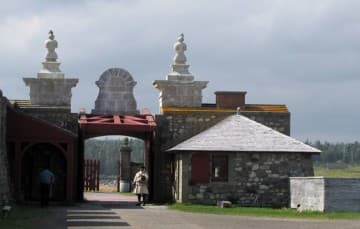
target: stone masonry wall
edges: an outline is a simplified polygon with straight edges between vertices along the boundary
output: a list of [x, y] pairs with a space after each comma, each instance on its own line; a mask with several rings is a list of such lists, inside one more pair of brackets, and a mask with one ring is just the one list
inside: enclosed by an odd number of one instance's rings
[[253, 120], [263, 124], [264, 125], [276, 130], [286, 135], [290, 136], [290, 113], [276, 112], [242, 112], [241, 114]]
[[68, 130], [76, 134], [78, 133], [78, 114], [74, 113], [70, 113], [70, 110], [66, 109], [46, 108], [37, 108], [31, 109], [27, 108], [25, 109], [21, 109], [21, 112], [22, 111], [29, 114], [34, 117], [41, 119], [42, 119], [60, 127]]
[[172, 192], [173, 180], [173, 175], [171, 169], [174, 165], [171, 165], [173, 155], [169, 154], [165, 150], [191, 137], [212, 126], [221, 120], [227, 117], [228, 114], [218, 113], [190, 113], [192, 114], [170, 115], [156, 115], [155, 117], [157, 125], [156, 138], [153, 148], [153, 152], [155, 152], [153, 161], [154, 163], [154, 184], [155, 182], [153, 193], [154, 200], [160, 202], [173, 200]]
[[[153, 190], [154, 196], [154, 200], [171, 200], [173, 199], [171, 186], [173, 188], [173, 176], [170, 169], [174, 167], [171, 163], [173, 155], [168, 154], [165, 150], [170, 148], [195, 135], [203, 131], [229, 116], [236, 113], [220, 112], [190, 112], [186, 113], [179, 113], [159, 115], [155, 117], [158, 126], [155, 143], [153, 146], [153, 152], [157, 152], [154, 156], [154, 182], [157, 188]], [[288, 135], [290, 134], [290, 113], [260, 112], [242, 112], [242, 115], [268, 126]]]
[[[181, 190], [182, 198], [182, 202], [187, 202], [207, 204], [215, 204], [217, 200], [229, 200], [235, 203], [245, 206], [259, 206], [288, 207], [290, 198], [289, 181], [289, 177], [298, 176], [313, 176], [313, 169], [311, 155], [300, 153], [247, 153], [243, 152], [235, 153], [230, 152], [225, 154], [229, 156], [229, 173], [227, 182], [210, 182], [206, 184], [195, 184], [191, 185], [190, 181], [191, 177], [191, 155], [184, 153], [181, 155], [183, 168], [189, 168], [189, 170], [178, 175], [182, 177], [182, 182], [177, 182], [178, 176], [175, 181], [177, 189], [176, 192]], [[179, 169], [175, 167], [175, 172]]]
[[7, 106], [8, 102], [6, 98], [0, 95], [0, 206], [6, 202], [10, 200], [11, 196], [10, 195], [10, 184], [9, 167], [7, 155], [6, 144], [6, 116]]

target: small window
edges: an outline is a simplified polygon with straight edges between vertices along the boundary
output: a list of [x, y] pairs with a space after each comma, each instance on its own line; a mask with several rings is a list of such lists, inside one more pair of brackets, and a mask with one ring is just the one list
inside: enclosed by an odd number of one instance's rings
[[224, 155], [213, 155], [212, 158], [212, 181], [228, 181], [228, 156]]

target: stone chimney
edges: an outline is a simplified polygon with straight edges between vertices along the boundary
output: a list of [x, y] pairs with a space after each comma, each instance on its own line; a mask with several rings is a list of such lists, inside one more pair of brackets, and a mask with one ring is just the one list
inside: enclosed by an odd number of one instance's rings
[[216, 106], [217, 108], [230, 109], [236, 109], [239, 107], [243, 107], [245, 104], [245, 96], [247, 92], [243, 91], [217, 91], [216, 93], [215, 91], [216, 99]]

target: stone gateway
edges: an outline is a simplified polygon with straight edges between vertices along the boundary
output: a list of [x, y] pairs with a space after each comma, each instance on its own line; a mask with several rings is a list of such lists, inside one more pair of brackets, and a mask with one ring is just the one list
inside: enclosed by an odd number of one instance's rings
[[[190, 72], [185, 53], [188, 49], [182, 33], [178, 38], [174, 46], [175, 55], [171, 67], [171, 72], [162, 80], [153, 80], [153, 85], [159, 92], [160, 114], [153, 115], [144, 108], [139, 113], [133, 91], [136, 83], [129, 72], [121, 68], [111, 68], [105, 71], [96, 82], [99, 91], [94, 108], [90, 114], [83, 109], [78, 113], [71, 113], [71, 89], [76, 86], [78, 79], [66, 79], [60, 69], [55, 50], [58, 45], [51, 30], [45, 44], [48, 51], [43, 66], [36, 78], [24, 78], [26, 85], [30, 87], [30, 100], [9, 100], [1, 94], [0, 119], [1, 123], [0, 140], [0, 201], [8, 200], [12, 193], [12, 198], [18, 201], [32, 201], [37, 199], [35, 179], [34, 175], [40, 166], [49, 166], [56, 176], [61, 177], [56, 197], [52, 201], [82, 201], [84, 188], [84, 140], [89, 138], [110, 135], [123, 135], [143, 139], [145, 144], [144, 163], [149, 174], [149, 188], [151, 200], [155, 202], [175, 201], [214, 204], [218, 201], [229, 201], [248, 206], [289, 206], [289, 176], [313, 176], [312, 156], [321, 152], [290, 137], [290, 113], [284, 104], [247, 104], [245, 99], [246, 91], [215, 91], [216, 103], [202, 103], [202, 90], [207, 87], [208, 81], [196, 81]], [[121, 159], [123, 164], [121, 182], [126, 189], [129, 183], [129, 159], [130, 149], [124, 146], [121, 150], [126, 152]], [[237, 110], [241, 110], [240, 115], [235, 115]], [[28, 188], [24, 188], [29, 183], [34, 183]]]

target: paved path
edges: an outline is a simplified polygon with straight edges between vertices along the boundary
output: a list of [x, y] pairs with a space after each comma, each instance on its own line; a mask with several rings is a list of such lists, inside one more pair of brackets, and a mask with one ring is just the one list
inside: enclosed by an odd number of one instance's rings
[[148, 205], [144, 207], [135, 207], [136, 198], [132, 196], [123, 196], [116, 194], [86, 194], [86, 198], [92, 201], [73, 207], [54, 207], [49, 210], [54, 210], [55, 216], [46, 223], [37, 228], [43, 228], [58, 229], [62, 228], [73, 229], [90, 229], [137, 228], [149, 228], [153, 229], [172, 228], [190, 229], [207, 228], [213, 229], [226, 228], [255, 229], [319, 229], [360, 229], [360, 220], [338, 221], [330, 220], [309, 220], [287, 219], [280, 219], [234, 216], [228, 216], [204, 214], [197, 214], [187, 213], [169, 210], [162, 206], [156, 206]]

